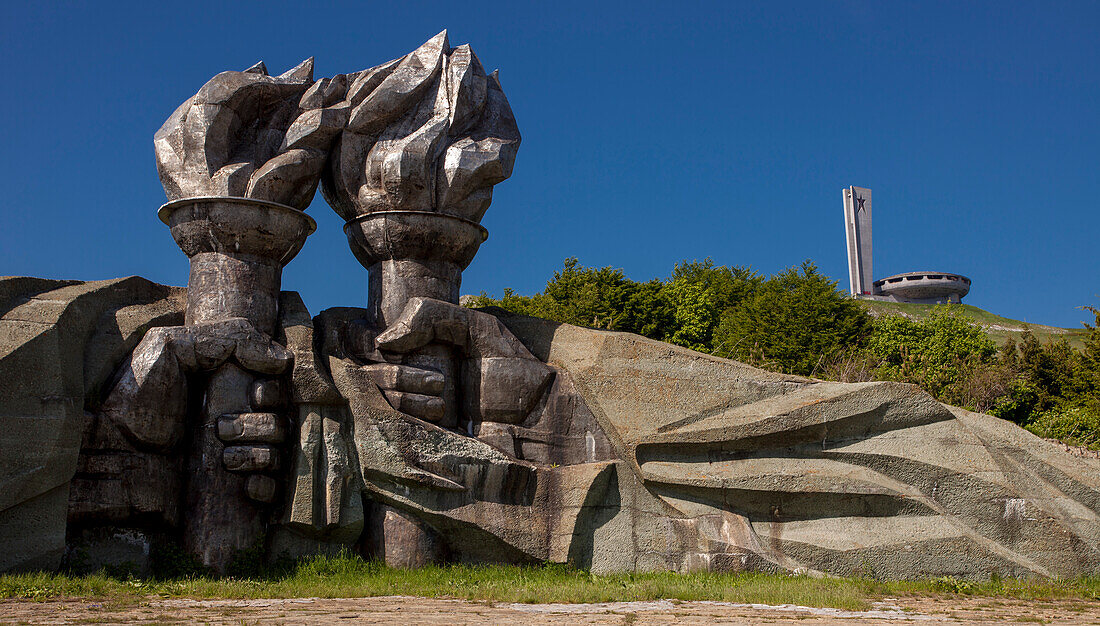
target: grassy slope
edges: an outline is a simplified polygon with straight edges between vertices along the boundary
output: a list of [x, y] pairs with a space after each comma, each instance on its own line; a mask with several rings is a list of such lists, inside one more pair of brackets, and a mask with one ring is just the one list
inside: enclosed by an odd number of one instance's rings
[[460, 598], [477, 601], [534, 603], [631, 601], [664, 599], [683, 600], [714, 600], [747, 603], [784, 604], [864, 610], [876, 599], [907, 594], [936, 596], [958, 594], [1026, 599], [1057, 598], [1099, 599], [1100, 578], [1025, 581], [1012, 579], [969, 582], [946, 578], [918, 581], [881, 581], [870, 578], [824, 578], [754, 573], [711, 573], [679, 574], [667, 572], [599, 576], [557, 565], [529, 567], [497, 566], [431, 566], [415, 570], [396, 570], [354, 557], [321, 557], [303, 563], [294, 570], [251, 578], [211, 578], [203, 576], [159, 581], [112, 577], [102, 574], [83, 576], [41, 573], [0, 575], [0, 597], [39, 600], [72, 597], [106, 599], [118, 602], [137, 602], [146, 597], [233, 598], [356, 597], [399, 595]]
[[[984, 328], [989, 336], [1000, 346], [1009, 336], [1018, 340], [1024, 329], [1028, 327], [1040, 342], [1055, 341], [1064, 338], [1076, 349], [1083, 347], [1084, 329], [1070, 329], [1029, 323], [1002, 317], [970, 305], [950, 305], [963, 315]], [[929, 315], [935, 305], [928, 304], [900, 303], [864, 300], [859, 300], [873, 316], [898, 314], [917, 319], [923, 319]]]

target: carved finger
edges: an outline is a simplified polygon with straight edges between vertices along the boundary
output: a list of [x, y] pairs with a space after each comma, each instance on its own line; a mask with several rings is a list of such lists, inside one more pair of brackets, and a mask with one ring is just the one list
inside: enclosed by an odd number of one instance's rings
[[170, 329], [153, 329], [145, 336], [122, 366], [119, 378], [103, 403], [102, 412], [138, 449], [159, 452], [168, 452], [183, 438], [188, 387], [184, 369], [171, 351], [172, 343]]
[[248, 477], [245, 486], [246, 495], [251, 499], [259, 502], [270, 503], [274, 501], [277, 489], [277, 481], [269, 476], [256, 474]]
[[383, 393], [393, 408], [398, 411], [429, 422], [438, 422], [445, 415], [445, 404], [442, 397], [396, 391], [383, 389]]
[[405, 365], [384, 363], [366, 365], [362, 368], [369, 373], [376, 384], [382, 389], [419, 394], [439, 396], [443, 391], [444, 385], [444, 376], [439, 372], [432, 370]]
[[223, 442], [279, 443], [285, 440], [285, 427], [282, 419], [276, 413], [243, 413], [234, 415], [223, 415], [218, 422], [218, 436]]
[[393, 352], [406, 353], [428, 344], [433, 340], [433, 333], [431, 327], [415, 327], [412, 320], [406, 320], [402, 318], [393, 324], [377, 337], [376, 344], [379, 348]]
[[278, 469], [279, 463], [279, 457], [277, 452], [273, 447], [260, 445], [253, 446], [229, 446], [224, 449], [223, 456], [223, 462], [228, 470], [244, 472], [272, 470]]
[[223, 363], [233, 354], [235, 343], [232, 339], [225, 337], [197, 334], [193, 340], [193, 346], [196, 367], [202, 370], [210, 370], [215, 369]]
[[268, 411], [278, 409], [283, 407], [285, 402], [285, 396], [283, 392], [283, 384], [278, 380], [263, 379], [255, 381], [251, 386], [249, 398], [250, 404], [253, 410], [258, 411]]
[[237, 340], [235, 354], [237, 361], [247, 370], [269, 375], [277, 375], [282, 373], [290, 367], [293, 361], [293, 353], [287, 349], [272, 341], [265, 335], [258, 332]]
[[293, 362], [293, 354], [286, 348], [272, 341], [270, 337], [256, 329], [248, 320], [241, 318], [232, 318], [216, 322], [207, 322], [170, 329], [167, 339], [180, 362], [188, 369], [212, 370], [218, 367], [232, 356], [246, 369], [263, 374], [276, 375], [286, 371]]

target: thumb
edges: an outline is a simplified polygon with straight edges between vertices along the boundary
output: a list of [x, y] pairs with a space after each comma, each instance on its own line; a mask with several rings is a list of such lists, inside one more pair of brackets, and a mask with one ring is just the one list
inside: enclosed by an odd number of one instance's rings
[[433, 342], [449, 344], [459, 347], [465, 346], [468, 325], [467, 310], [456, 305], [428, 298], [411, 298], [405, 307], [400, 317], [375, 339], [377, 347], [384, 350], [405, 353], [410, 352]]
[[426, 327], [417, 326], [415, 319], [406, 320], [404, 314], [401, 318], [376, 337], [376, 344], [379, 349], [395, 352], [406, 353], [413, 351], [430, 343], [434, 334], [430, 325]]

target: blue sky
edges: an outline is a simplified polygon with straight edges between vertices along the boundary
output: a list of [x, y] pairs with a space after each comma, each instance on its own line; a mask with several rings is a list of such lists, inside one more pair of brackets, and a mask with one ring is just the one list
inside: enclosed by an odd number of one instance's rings
[[[491, 236], [464, 276], [463, 293], [537, 292], [567, 256], [588, 265], [620, 267], [637, 281], [667, 276], [677, 260], [707, 258], [769, 274], [808, 258], [847, 287], [841, 188], [852, 184], [874, 189], [875, 276], [922, 269], [963, 273], [974, 280], [967, 302], [1006, 316], [1069, 327], [1091, 317], [1075, 307], [1100, 303], [1100, 2], [627, 2], [480, 3], [348, 2], [27, 3], [7, 2], [0, 11], [0, 50], [9, 76], [0, 103], [1, 169], [5, 194], [0, 232], [0, 274], [95, 279], [136, 274], [169, 284], [186, 283], [187, 262], [154, 212], [165, 200], [155, 172], [151, 136], [171, 112], [215, 73], [264, 61], [274, 74], [315, 55], [317, 77], [358, 70], [404, 54], [446, 27], [452, 44], [470, 43], [488, 69], [497, 68], [524, 137], [512, 179], [498, 186], [484, 222]], [[318, 195], [310, 210], [320, 227], [284, 273], [284, 288], [299, 290], [314, 313], [326, 307], [364, 305], [367, 275], [349, 253], [339, 220]]]

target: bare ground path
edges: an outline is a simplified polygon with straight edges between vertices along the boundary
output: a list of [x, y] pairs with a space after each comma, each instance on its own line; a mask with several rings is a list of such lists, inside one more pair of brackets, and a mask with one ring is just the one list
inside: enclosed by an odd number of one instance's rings
[[0, 600], [0, 624], [234, 623], [313, 624], [351, 623], [360, 624], [521, 624], [531, 626], [538, 624], [765, 624], [788, 623], [813, 624], [991, 624], [995, 623], [1100, 624], [1100, 602], [1064, 600], [1048, 601], [1026, 601], [992, 598], [948, 597], [887, 599], [864, 612], [792, 606], [749, 605], [732, 603], [663, 601], [596, 604], [536, 604], [482, 603], [450, 599], [389, 596], [383, 597], [327, 599], [311, 598], [255, 600], [201, 600], [148, 598], [139, 602], [100, 601], [84, 599], [56, 601]]

